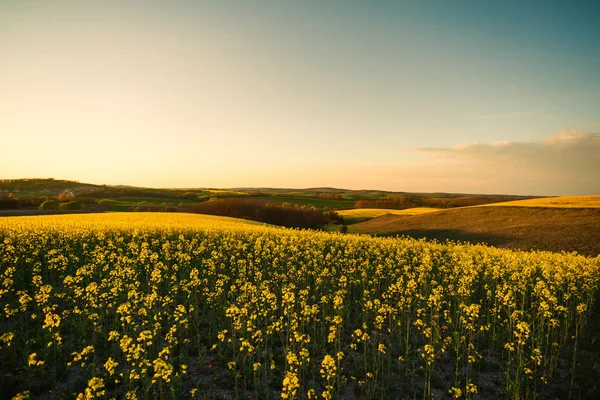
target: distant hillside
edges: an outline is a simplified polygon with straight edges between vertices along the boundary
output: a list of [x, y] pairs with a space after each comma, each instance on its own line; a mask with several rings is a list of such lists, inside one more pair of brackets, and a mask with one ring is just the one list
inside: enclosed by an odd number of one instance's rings
[[526, 207], [541, 207], [564, 208], [600, 208], [600, 195], [588, 195], [586, 196], [568, 196], [531, 199], [489, 204], [486, 206], [503, 206]]
[[486, 243], [494, 246], [525, 250], [576, 251], [581, 254], [592, 256], [600, 255], [600, 208], [569, 208], [496, 207], [483, 206], [444, 210], [427, 214], [410, 216], [387, 215], [349, 226], [349, 233], [362, 233], [380, 235], [406, 235], [411, 237], [444, 240], [454, 240]]
[[84, 191], [94, 190], [102, 187], [102, 186], [75, 181], [54, 179], [50, 178], [44, 179], [39, 179], [4, 179], [0, 180], [0, 195], [11, 193], [21, 196], [33, 195], [37, 196], [42, 195], [56, 195], [68, 191], [74, 194]]
[[351, 224], [379, 217], [386, 214], [397, 215], [416, 215], [439, 211], [439, 209], [433, 208], [419, 207], [421, 208], [411, 208], [402, 210], [390, 209], [379, 209], [363, 208], [343, 210], [338, 211], [338, 214], [342, 216], [345, 224]]
[[114, 211], [123, 211], [131, 207], [131, 200], [138, 203], [155, 204], [176, 199], [177, 203], [188, 202], [199, 202], [211, 199], [235, 198], [243, 197], [271, 204], [285, 204], [339, 210], [356, 208], [401, 209], [421, 207], [447, 208], [519, 200], [532, 197], [505, 195], [492, 195], [445, 193], [421, 193], [395, 192], [376, 190], [352, 190], [326, 187], [302, 189], [284, 188], [235, 188], [231, 189], [207, 188], [155, 188], [120, 185], [99, 185], [67, 180], [34, 178], [28, 179], [0, 180], [0, 199], [9, 197], [22, 199], [33, 198], [41, 199], [55, 197], [62, 193], [70, 193], [79, 198], [92, 199], [115, 199], [120, 205]]

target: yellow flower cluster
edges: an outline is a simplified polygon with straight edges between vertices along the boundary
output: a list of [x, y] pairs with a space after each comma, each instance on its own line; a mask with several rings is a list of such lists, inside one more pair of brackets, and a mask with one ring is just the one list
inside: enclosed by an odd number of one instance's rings
[[95, 377], [88, 381], [88, 386], [83, 393], [78, 394], [77, 400], [90, 400], [98, 398], [102, 398], [106, 393], [104, 389], [105, 387], [103, 380], [100, 378]]

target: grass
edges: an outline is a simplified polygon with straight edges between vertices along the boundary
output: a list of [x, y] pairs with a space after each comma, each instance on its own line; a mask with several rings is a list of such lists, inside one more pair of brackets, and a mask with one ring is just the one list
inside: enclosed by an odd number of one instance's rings
[[342, 210], [337, 213], [343, 216], [345, 224], [352, 224], [375, 218], [388, 214], [395, 215], [418, 215], [438, 211], [441, 209], [422, 207], [420, 208], [413, 208], [401, 210], [391, 209], [386, 209], [366, 208]]
[[427, 214], [410, 216], [387, 215], [349, 226], [349, 232], [379, 235], [406, 235], [416, 238], [424, 238], [442, 240], [447, 239], [489, 244], [493, 246], [524, 250], [575, 251], [581, 254], [592, 256], [600, 255], [600, 209], [584, 208], [501, 207], [472, 207], [452, 209]]
[[589, 195], [587, 196], [568, 196], [544, 198], [532, 199], [490, 204], [484, 206], [495, 206], [530, 207], [539, 207], [562, 208], [600, 208], [600, 195]]

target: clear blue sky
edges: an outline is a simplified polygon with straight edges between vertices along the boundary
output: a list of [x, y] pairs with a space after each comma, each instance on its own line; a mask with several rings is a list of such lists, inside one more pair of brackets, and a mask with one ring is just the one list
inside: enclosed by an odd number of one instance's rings
[[600, 2], [596, 1], [193, 1], [6, 1], [0, 4], [0, 178], [45, 177], [76, 179], [86, 182], [171, 187], [218, 187], [263, 186], [292, 187], [326, 186], [398, 190], [561, 195], [600, 193]]

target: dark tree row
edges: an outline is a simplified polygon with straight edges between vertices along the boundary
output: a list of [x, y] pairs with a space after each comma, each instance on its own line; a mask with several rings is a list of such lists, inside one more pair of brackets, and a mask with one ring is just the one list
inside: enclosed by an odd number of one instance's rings
[[32, 197], [26, 198], [6, 197], [2, 197], [0, 200], [0, 210], [11, 210], [27, 208], [36, 208], [40, 206], [48, 198], [44, 197]]
[[56, 210], [59, 204], [76, 203], [85, 205], [86, 207], [95, 205], [97, 203], [96, 199], [87, 197], [75, 196], [69, 193], [64, 193], [57, 196], [45, 196], [23, 197], [16, 197], [12, 196], [4, 197], [0, 197], [0, 210], [32, 209], [41, 207], [45, 203], [50, 201], [56, 203]]
[[239, 218], [263, 222], [270, 224], [291, 227], [317, 229], [329, 223], [341, 223], [343, 218], [333, 211], [324, 212], [313, 207], [293, 205], [268, 204], [262, 201], [243, 199], [219, 199], [197, 204], [191, 205], [187, 207], [190, 212]]
[[339, 193], [321, 193], [317, 196], [320, 198], [324, 199], [339, 200], [343, 200], [343, 195]]
[[420, 206], [413, 199], [407, 196], [398, 196], [398, 197], [379, 199], [366, 199], [358, 200], [355, 204], [354, 208], [371, 208], [394, 209], [404, 209], [411, 208]]
[[514, 197], [506, 196], [467, 196], [445, 197], [420, 197], [398, 196], [398, 197], [379, 199], [368, 199], [358, 200], [355, 204], [354, 208], [374, 208], [397, 209], [404, 209], [418, 207], [449, 208], [471, 206], [516, 200]]
[[177, 207], [173, 206], [169, 206], [149, 205], [140, 205], [138, 206], [133, 206], [129, 207], [127, 211], [132, 212], [176, 212], [178, 211]]

